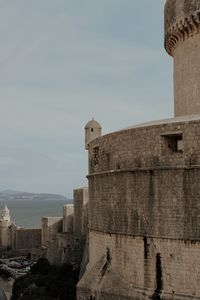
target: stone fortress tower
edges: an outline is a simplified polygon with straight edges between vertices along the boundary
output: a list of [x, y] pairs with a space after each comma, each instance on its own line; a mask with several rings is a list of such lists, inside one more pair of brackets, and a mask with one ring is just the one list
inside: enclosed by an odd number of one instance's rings
[[200, 299], [200, 125], [200, 0], [167, 0], [165, 6], [165, 47], [167, 51], [174, 59], [174, 91], [175, 117], [171, 119], [158, 121], [142, 124], [95, 138], [90, 140], [86, 134], [86, 143], [89, 154], [89, 261], [85, 272], [78, 284], [77, 293], [77, 300], [141, 300], [152, 299], [179, 300]]
[[173, 56], [174, 62], [174, 74], [175, 116], [189, 115], [194, 114], [200, 114], [200, 0], [167, 0], [165, 6], [165, 48], [168, 53]]

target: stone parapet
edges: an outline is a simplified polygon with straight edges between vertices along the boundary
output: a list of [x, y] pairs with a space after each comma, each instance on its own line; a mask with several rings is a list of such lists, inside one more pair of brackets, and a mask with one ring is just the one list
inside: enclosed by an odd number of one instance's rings
[[167, 123], [151, 125], [143, 125], [123, 130], [106, 135], [90, 143], [89, 152], [89, 175], [101, 172], [113, 171], [129, 169], [159, 168], [178, 167], [189, 167], [197, 165], [200, 165], [200, 155], [199, 151], [200, 143], [200, 118], [195, 120], [187, 118], [177, 121], [180, 118], [176, 118]]

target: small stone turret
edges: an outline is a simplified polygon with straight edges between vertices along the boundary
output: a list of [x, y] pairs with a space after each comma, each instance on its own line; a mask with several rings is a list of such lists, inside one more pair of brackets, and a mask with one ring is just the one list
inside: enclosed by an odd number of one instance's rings
[[187, 115], [200, 114], [200, 0], [167, 0], [165, 6], [165, 48], [169, 55], [173, 56], [174, 62], [174, 104], [175, 116], [182, 116]]
[[85, 127], [85, 149], [88, 150], [88, 146], [91, 141], [101, 136], [101, 132], [102, 128], [100, 124], [92, 118], [92, 120], [87, 123]]

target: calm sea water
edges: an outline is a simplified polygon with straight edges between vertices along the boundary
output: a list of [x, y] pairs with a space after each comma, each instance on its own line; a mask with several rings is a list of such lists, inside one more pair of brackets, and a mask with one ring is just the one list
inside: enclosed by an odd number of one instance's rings
[[46, 216], [62, 216], [62, 211], [63, 205], [67, 203], [68, 202], [60, 200], [52, 201], [54, 200], [48, 201], [49, 200], [39, 201], [16, 200], [9, 200], [2, 202], [0, 200], [0, 209], [2, 209], [5, 205], [6, 204], [10, 211], [11, 219], [17, 226], [25, 227], [32, 228], [30, 227], [36, 228], [40, 228], [41, 226], [41, 217]]

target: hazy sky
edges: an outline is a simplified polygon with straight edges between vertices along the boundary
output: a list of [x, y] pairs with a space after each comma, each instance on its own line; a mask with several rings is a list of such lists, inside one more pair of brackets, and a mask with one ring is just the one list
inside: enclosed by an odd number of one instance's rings
[[0, 2], [0, 133], [0, 190], [11, 189], [35, 192], [45, 192], [60, 193], [70, 197], [74, 188], [88, 184], [85, 178], [87, 171], [87, 153], [84, 149], [84, 124], [93, 117], [100, 122], [103, 128], [103, 133], [114, 131], [138, 123], [155, 119], [160, 119], [172, 116], [173, 112], [172, 77], [172, 60], [166, 53], [163, 47], [163, 0], [22, 0], [16, 1], [12, 0]]

